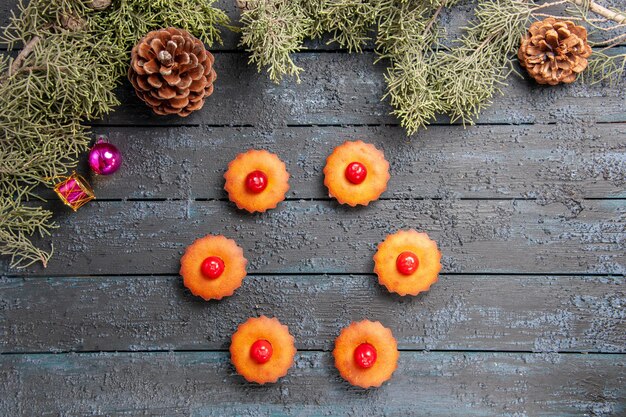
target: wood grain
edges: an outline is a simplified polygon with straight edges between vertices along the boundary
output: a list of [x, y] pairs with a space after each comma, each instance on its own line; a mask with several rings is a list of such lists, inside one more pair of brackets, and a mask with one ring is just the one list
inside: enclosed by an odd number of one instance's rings
[[[255, 68], [247, 65], [248, 56], [241, 53], [217, 53], [215, 66], [218, 76], [213, 95], [207, 99], [204, 109], [185, 118], [175, 117], [155, 117], [147, 106], [137, 98], [127, 81], [117, 93], [124, 106], [98, 123], [124, 125], [252, 125], [263, 128], [290, 125], [398, 124], [398, 120], [389, 113], [393, 110], [385, 99], [381, 101], [386, 89], [384, 79], [385, 63], [372, 64], [376, 58], [373, 53], [353, 54], [316, 52], [296, 54], [294, 61], [305, 69], [299, 84], [291, 80], [276, 84], [269, 80], [266, 74], [258, 74]], [[626, 80], [614, 86], [598, 84], [593, 86], [577, 83], [552, 87], [541, 86], [531, 81], [512, 76], [502, 95], [495, 96], [492, 105], [483, 111], [477, 121], [483, 124], [518, 124], [525, 123], [626, 122], [626, 100], [623, 91]], [[441, 115], [435, 122], [448, 124], [449, 119]], [[417, 134], [418, 139], [424, 130]]]
[[179, 277], [111, 277], [38, 279], [0, 278], [0, 333], [2, 337], [0, 352], [21, 352], [173, 350], [227, 350], [233, 330], [249, 317], [263, 314], [277, 317], [290, 328], [299, 349], [332, 350], [333, 342], [342, 327], [351, 322], [367, 318], [380, 321], [392, 329], [401, 349], [529, 351], [552, 352], [626, 352], [626, 282], [624, 277], [544, 276], [442, 276], [429, 292], [415, 298], [395, 296], [379, 286], [375, 276], [249, 276], [234, 296], [218, 302], [205, 302], [186, 291]]
[[262, 148], [278, 154], [286, 163], [291, 176], [288, 198], [317, 199], [328, 198], [328, 190], [324, 187], [322, 170], [332, 149], [347, 140], [363, 140], [374, 144], [384, 152], [391, 165], [391, 178], [384, 199], [421, 198], [534, 198], [547, 201], [561, 199], [581, 202], [584, 198], [626, 197], [626, 124], [598, 124], [589, 126], [566, 125], [480, 126], [433, 126], [408, 141], [400, 127], [291, 127], [271, 129], [190, 127], [151, 128], [111, 127], [95, 129], [96, 134], [105, 134], [119, 147], [124, 157], [124, 167], [113, 176], [90, 178], [99, 199], [151, 198], [226, 199], [223, 175], [229, 163], [237, 154], [246, 150]]
[[[52, 235], [56, 255], [45, 270], [38, 267], [13, 272], [21, 275], [178, 274], [180, 254], [193, 240], [208, 233], [225, 235], [236, 240], [243, 248], [249, 262], [249, 273], [372, 273], [375, 248], [387, 235], [400, 229], [413, 228], [428, 232], [437, 242], [443, 254], [443, 272], [486, 273], [582, 273], [625, 274], [626, 204], [624, 200], [587, 200], [579, 203], [559, 202], [540, 204], [536, 201], [496, 200], [384, 200], [363, 208], [352, 209], [333, 202], [301, 201], [285, 201], [276, 209], [260, 215], [252, 215], [239, 211], [229, 202], [219, 201], [93, 202], [72, 214], [55, 201], [60, 227]], [[5, 261], [1, 270], [8, 271]]]
[[623, 415], [626, 410], [623, 400], [626, 396], [625, 355], [600, 355], [558, 354], [401, 352], [398, 369], [391, 380], [380, 389], [365, 391], [348, 386], [336, 373], [330, 353], [306, 352], [297, 354], [295, 366], [284, 379], [273, 385], [253, 386], [234, 373], [226, 353], [207, 352], [38, 355], [0, 356], [0, 391], [7, 393], [0, 401], [0, 414], [5, 415], [90, 415], [123, 416], [131, 415], [206, 416], [236, 415], [240, 416], [349, 415], [424, 416], [508, 416], [531, 415], [536, 416]]
[[[626, 78], [614, 86], [576, 84], [547, 88], [514, 76], [474, 127], [448, 126], [445, 116], [407, 140], [383, 95], [385, 62], [375, 65], [371, 43], [364, 54], [348, 54], [323, 39], [306, 43], [308, 50], [293, 57], [305, 69], [301, 85], [288, 78], [278, 86], [247, 64], [248, 54], [237, 48], [238, 34], [224, 32], [224, 46], [214, 46], [219, 80], [204, 109], [187, 118], [155, 118], [126, 82], [117, 92], [124, 105], [106, 119], [94, 123], [94, 134], [108, 134], [125, 156], [124, 168], [111, 178], [90, 178], [99, 199], [72, 214], [53, 197], [50, 204], [61, 227], [41, 244], [54, 243], [55, 256], [48, 269], [9, 270], [6, 258], [0, 262], [0, 416], [76, 415], [261, 416], [269, 415], [520, 416], [626, 415], [626, 147]], [[364, 392], [350, 387], [337, 376], [329, 351], [338, 332], [346, 323], [366, 317], [391, 326], [403, 352], [394, 379], [378, 390]], [[229, 363], [227, 351], [232, 330], [249, 316], [274, 315], [289, 325], [301, 350], [289, 376], [274, 386], [259, 387], [244, 383]], [[427, 231], [441, 246], [445, 273], [429, 293], [410, 299], [389, 294], [376, 283], [371, 256], [385, 235], [408, 226]], [[392, 179], [383, 199], [366, 208], [348, 209], [328, 200], [320, 172], [330, 150], [345, 140], [359, 138], [383, 148], [392, 166]], [[208, 233], [222, 233], [239, 241], [250, 261], [249, 276], [235, 296], [219, 302], [203, 302], [186, 292], [177, 274], [180, 254], [194, 239]], [[237, 211], [222, 191], [224, 167], [236, 154], [252, 147], [268, 148], [286, 160], [292, 177], [288, 200], [268, 214], [250, 215]], [[471, 17], [474, 3], [467, 0], [441, 16], [452, 40]], [[15, 0], [0, 0], [0, 23], [6, 23]], [[238, 15], [231, 0], [217, 1], [235, 21]]]

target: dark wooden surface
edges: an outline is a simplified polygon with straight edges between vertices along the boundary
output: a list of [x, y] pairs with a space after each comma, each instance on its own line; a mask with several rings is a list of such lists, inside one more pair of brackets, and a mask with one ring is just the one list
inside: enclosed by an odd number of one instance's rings
[[[154, 117], [125, 84], [119, 91], [124, 106], [106, 119], [94, 123], [94, 134], [106, 134], [124, 152], [124, 168], [110, 178], [90, 178], [99, 198], [73, 214], [51, 198], [60, 226], [46, 242], [53, 242], [55, 255], [48, 268], [9, 269], [6, 259], [0, 261], [0, 416], [74, 415], [261, 416], [270, 415], [437, 416], [531, 416], [626, 415], [626, 79], [615, 85], [543, 87], [515, 77], [474, 126], [448, 125], [445, 117], [408, 140], [382, 100], [384, 64], [374, 65], [372, 51], [354, 56], [318, 41], [294, 58], [305, 68], [301, 85], [289, 80], [278, 86], [246, 64], [246, 55], [236, 48], [237, 35], [226, 34], [224, 46], [214, 48], [219, 79], [214, 93], [202, 111], [184, 119]], [[443, 252], [443, 274], [429, 292], [412, 299], [390, 295], [376, 283], [371, 255], [387, 233], [410, 227], [426, 231], [437, 240]], [[274, 386], [254, 387], [236, 375], [228, 359], [229, 336], [243, 320], [262, 314], [277, 316], [292, 329], [300, 353], [290, 374]], [[343, 325], [364, 318], [379, 320], [395, 332], [401, 351], [399, 368], [392, 380], [376, 391], [355, 390], [340, 379], [331, 362], [332, 343]], [[249, 276], [234, 296], [216, 303], [199, 300], [185, 290], [177, 274], [181, 252], [193, 239], [208, 233], [222, 233], [239, 241], [250, 261]], [[347, 139], [362, 139], [383, 149], [391, 165], [392, 178], [382, 199], [366, 208], [350, 209], [328, 199], [321, 172], [330, 150]], [[222, 190], [225, 166], [236, 154], [253, 147], [271, 150], [284, 159], [292, 176], [287, 201], [271, 212], [255, 216], [237, 211]], [[469, 3], [442, 17], [452, 27], [460, 26], [472, 13]], [[14, 0], [0, 0], [0, 20], [6, 19]], [[229, 1], [220, 2], [236, 18]]]
[[330, 352], [299, 352], [291, 373], [277, 384], [263, 387], [243, 384], [230, 365], [226, 354], [217, 352], [168, 352], [13, 355], [5, 357], [0, 365], [0, 388], [11, 387], [4, 401], [20, 405], [5, 415], [50, 415], [52, 410], [64, 410], [63, 415], [184, 416], [268, 415], [365, 416], [449, 415], [478, 416], [525, 415], [540, 416], [622, 415], [625, 392], [624, 356], [590, 354], [586, 355], [471, 352], [425, 352], [403, 351], [393, 381], [376, 390], [367, 391], [348, 386], [335, 372]]

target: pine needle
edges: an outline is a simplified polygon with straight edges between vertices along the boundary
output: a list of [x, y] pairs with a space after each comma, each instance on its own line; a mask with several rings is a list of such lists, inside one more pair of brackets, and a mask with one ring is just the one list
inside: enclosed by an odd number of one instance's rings
[[250, 53], [249, 64], [256, 64], [259, 72], [266, 67], [271, 80], [278, 83], [284, 75], [294, 76], [299, 83], [299, 74], [303, 69], [297, 66], [291, 59], [291, 54], [303, 49], [302, 43], [307, 35], [311, 33], [313, 21], [307, 15], [299, 3], [291, 0], [266, 1], [262, 0], [248, 1], [248, 6], [252, 9], [242, 13], [241, 22], [243, 24], [242, 35], [240, 44]]
[[[447, 47], [442, 46], [445, 34], [438, 24], [440, 11], [455, 6], [456, 0], [293, 0], [284, 4], [286, 0], [248, 0], [246, 5], [250, 10], [244, 13], [242, 19], [242, 42], [251, 53], [250, 61], [256, 63], [259, 71], [267, 67], [271, 79], [277, 82], [285, 75], [298, 75], [303, 71], [293, 63], [290, 54], [302, 49], [304, 40], [329, 35], [331, 41], [351, 52], [360, 52], [375, 32], [377, 60], [389, 62], [385, 77], [388, 89], [383, 99], [388, 99], [393, 107], [393, 113], [410, 136], [441, 114], [449, 115], [451, 122], [461, 121], [469, 125], [501, 90], [513, 68], [512, 64], [522, 36], [533, 19], [542, 19], [552, 6], [567, 5], [574, 8], [579, 20], [591, 27], [601, 28], [587, 14], [599, 10], [598, 5], [588, 0], [556, 0], [547, 3], [528, 0], [477, 0], [474, 19], [463, 29], [462, 37]], [[583, 78], [592, 82], [607, 80], [614, 82], [622, 77], [625, 69], [623, 56], [610, 57], [595, 51], [589, 63], [588, 76]], [[291, 22], [291, 31], [286, 27], [281, 27], [280, 31], [268, 31], [268, 23], [282, 20]], [[625, 39], [619, 33], [606, 42], [614, 46]], [[610, 29], [624, 29], [619, 24]]]
[[609, 85], [615, 85], [624, 80], [624, 76], [626, 69], [626, 54], [609, 55], [603, 52], [595, 52], [589, 59], [588, 66], [586, 70], [581, 74], [583, 81], [592, 85], [598, 83], [605, 82]]
[[463, 38], [449, 51], [440, 51], [437, 56], [433, 79], [442, 101], [442, 111], [450, 116], [451, 122], [460, 121], [471, 124], [480, 111], [490, 104], [493, 97], [505, 83], [510, 61], [519, 47], [519, 41], [525, 32], [531, 17], [531, 10], [528, 3], [509, 0], [494, 0], [478, 4], [475, 11], [475, 19], [465, 28]]

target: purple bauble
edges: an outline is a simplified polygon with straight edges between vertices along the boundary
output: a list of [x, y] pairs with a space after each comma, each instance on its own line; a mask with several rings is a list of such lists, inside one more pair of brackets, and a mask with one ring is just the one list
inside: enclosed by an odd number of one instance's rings
[[102, 175], [109, 175], [114, 173], [120, 168], [122, 161], [121, 155], [117, 147], [110, 143], [99, 139], [98, 142], [90, 149], [88, 160], [91, 168], [95, 174]]

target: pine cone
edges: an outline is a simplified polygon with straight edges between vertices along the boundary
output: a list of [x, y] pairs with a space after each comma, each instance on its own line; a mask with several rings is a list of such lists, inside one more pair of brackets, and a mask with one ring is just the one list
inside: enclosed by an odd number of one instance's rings
[[91, 0], [86, 3], [86, 6], [94, 10], [95, 10], [99, 11], [107, 9], [111, 4], [111, 0]]
[[212, 54], [204, 48], [203, 43], [185, 30], [173, 28], [167, 28], [148, 33], [131, 51], [131, 64], [128, 72], [128, 76], [139, 98], [151, 107], [155, 113], [160, 115], [177, 114], [183, 117], [203, 107], [205, 98], [213, 93], [213, 84], [217, 76], [213, 68], [214, 58]]
[[587, 41], [587, 33], [585, 27], [577, 26], [572, 21], [562, 21], [550, 17], [542, 21], [533, 23], [530, 27], [528, 32], [522, 39], [518, 55], [520, 63], [539, 84], [546, 84], [555, 85], [561, 83], [570, 83], [576, 80], [577, 74], [583, 71], [587, 66], [587, 59], [591, 54], [592, 50]]
[[247, 11], [252, 9], [251, 1], [249, 0], [235, 0], [235, 4], [238, 9], [242, 12]]

